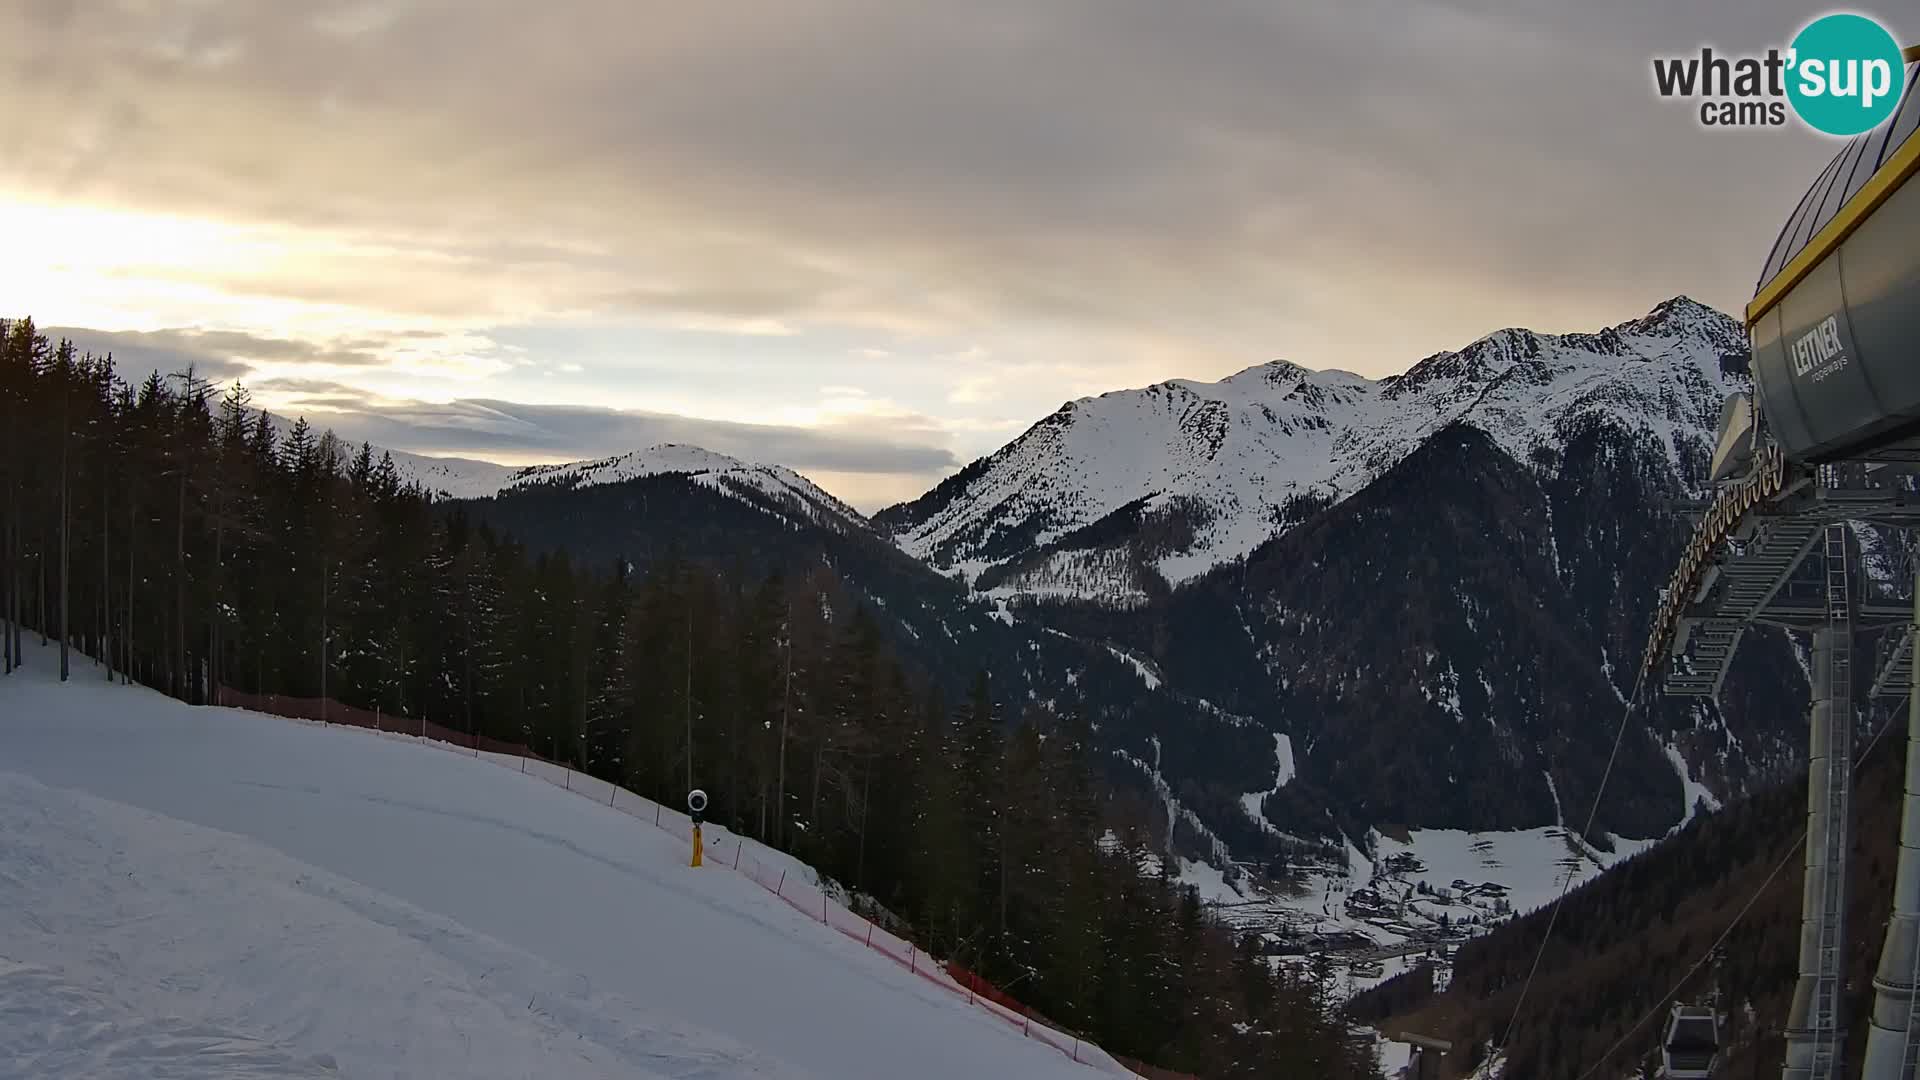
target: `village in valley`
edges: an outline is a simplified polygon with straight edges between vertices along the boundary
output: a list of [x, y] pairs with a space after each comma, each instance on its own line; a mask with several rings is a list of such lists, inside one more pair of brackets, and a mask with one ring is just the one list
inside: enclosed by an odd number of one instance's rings
[[1293, 965], [1311, 972], [1337, 996], [1349, 996], [1425, 963], [1433, 972], [1437, 987], [1445, 988], [1458, 944], [1552, 898], [1572, 871], [1580, 879], [1597, 869], [1590, 858], [1574, 856], [1563, 831], [1556, 828], [1504, 834], [1414, 833], [1401, 840], [1375, 833], [1367, 838], [1375, 858], [1350, 845], [1344, 856], [1302, 856], [1278, 868], [1235, 863], [1225, 870], [1180, 859], [1181, 879], [1193, 885], [1216, 915], [1240, 934], [1255, 934], [1271, 963]]

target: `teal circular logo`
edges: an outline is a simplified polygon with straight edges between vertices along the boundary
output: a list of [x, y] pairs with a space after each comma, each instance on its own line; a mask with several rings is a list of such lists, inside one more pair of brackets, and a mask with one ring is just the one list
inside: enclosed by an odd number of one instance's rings
[[1787, 95], [1798, 116], [1813, 129], [1832, 136], [1853, 136], [1873, 129], [1889, 119], [1901, 101], [1906, 75], [1901, 48], [1891, 34], [1875, 20], [1856, 14], [1841, 13], [1824, 16], [1806, 25], [1792, 41], [1789, 59]]

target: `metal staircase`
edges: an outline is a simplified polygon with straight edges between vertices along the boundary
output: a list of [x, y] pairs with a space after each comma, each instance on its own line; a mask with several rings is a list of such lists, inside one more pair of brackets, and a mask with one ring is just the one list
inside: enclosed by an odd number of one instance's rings
[[1809, 515], [1764, 518], [1736, 552], [1729, 552], [1717, 565], [1707, 588], [1711, 601], [1696, 608], [1704, 617], [1690, 624], [1690, 631], [1681, 643], [1688, 648], [1686, 668], [1675, 667], [1665, 680], [1665, 692], [1671, 695], [1717, 697], [1732, 658], [1747, 627], [1758, 618], [1820, 537], [1823, 522]]
[[1882, 638], [1882, 656], [1879, 662], [1878, 673], [1871, 689], [1871, 697], [1906, 697], [1912, 687], [1915, 635], [1913, 625], [1909, 623]]
[[1847, 555], [1848, 527], [1840, 522], [1825, 528], [1825, 600], [1829, 636], [1826, 677], [1830, 710], [1825, 746], [1826, 790], [1823, 836], [1808, 839], [1823, 844], [1821, 895], [1823, 902], [1818, 925], [1818, 975], [1807, 1025], [1814, 1033], [1811, 1077], [1828, 1080], [1841, 1074], [1844, 924], [1853, 721], [1851, 656], [1853, 631]]

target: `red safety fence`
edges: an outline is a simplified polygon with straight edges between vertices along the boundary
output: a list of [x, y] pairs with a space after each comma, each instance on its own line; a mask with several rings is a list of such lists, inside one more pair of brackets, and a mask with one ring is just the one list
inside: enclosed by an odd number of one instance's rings
[[[1195, 1080], [1199, 1079], [1120, 1059], [1045, 1019], [1005, 992], [957, 964], [939, 962], [913, 944], [849, 909], [813, 879], [811, 869], [793, 858], [713, 824], [703, 826], [704, 864], [731, 869], [761, 886], [800, 913], [889, 958], [908, 971], [1002, 1019], [1028, 1037], [1046, 1043], [1080, 1063], [1113, 1075], [1147, 1077], [1151, 1080]], [[395, 717], [322, 699], [246, 694], [219, 686], [215, 699], [219, 705], [303, 720], [363, 728], [397, 737], [416, 738], [531, 775], [617, 810], [690, 843], [692, 823], [687, 815], [610, 783], [537, 756], [522, 745], [456, 731], [420, 718]]]
[[346, 705], [331, 699], [243, 693], [223, 686], [215, 689], [215, 704], [285, 717], [415, 736], [429, 741], [445, 743], [472, 750], [540, 761], [547, 761], [523, 745], [485, 736], [478, 736], [430, 722], [424, 718], [398, 716]]
[[1116, 1054], [1115, 1059], [1121, 1062], [1128, 1069], [1147, 1080], [1200, 1080], [1195, 1074], [1182, 1073], [1150, 1065]]

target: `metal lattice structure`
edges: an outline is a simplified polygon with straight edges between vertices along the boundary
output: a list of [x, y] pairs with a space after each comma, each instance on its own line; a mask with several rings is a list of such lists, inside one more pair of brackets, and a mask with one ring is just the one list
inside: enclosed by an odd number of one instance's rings
[[[1778, 235], [1746, 315], [1754, 393], [1728, 398], [1710, 471], [1717, 493], [1705, 508], [1658, 604], [1640, 678], [1672, 695], [1717, 698], [1742, 637], [1757, 624], [1812, 633], [1808, 816], [1798, 983], [1786, 1024], [1785, 1080], [1830, 1080], [1844, 1069], [1846, 898], [1858, 632], [1872, 626], [1883, 630], [1870, 664], [1869, 697], [1909, 696], [1909, 728], [1906, 791], [1893, 908], [1874, 981], [1875, 1001], [1862, 1064], [1865, 1080], [1915, 1080], [1920, 1063], [1920, 681], [1914, 670], [1920, 642], [1920, 567], [1911, 566], [1915, 595], [1899, 603], [1863, 592], [1850, 569], [1851, 522], [1920, 531], [1920, 502], [1911, 479], [1920, 468], [1920, 183], [1909, 182], [1920, 173], [1920, 67], [1908, 69], [1905, 96], [1890, 121], [1850, 141], [1815, 181]], [[1823, 562], [1818, 574], [1805, 573], [1817, 548]]]

